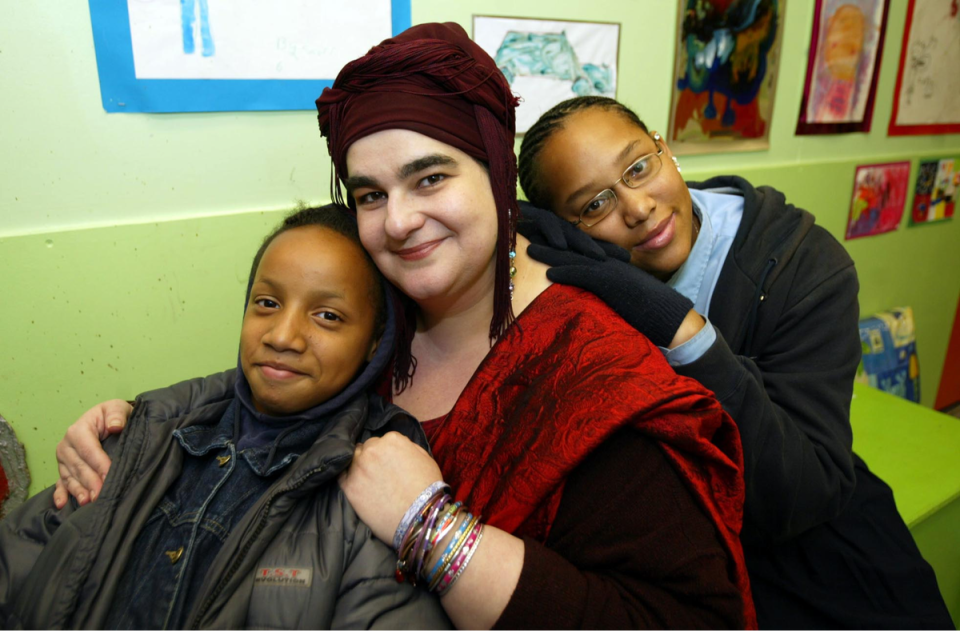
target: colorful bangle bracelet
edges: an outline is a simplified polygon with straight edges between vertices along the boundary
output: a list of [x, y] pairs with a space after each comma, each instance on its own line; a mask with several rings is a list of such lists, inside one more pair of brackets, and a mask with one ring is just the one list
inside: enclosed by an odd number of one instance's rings
[[435, 578], [433, 585], [434, 591], [440, 591], [448, 586], [454, 575], [463, 563], [463, 559], [470, 551], [476, 539], [481, 527], [479, 514], [477, 515], [464, 541], [451, 558], [449, 564], [445, 567], [439, 576]]
[[446, 565], [454, 550], [458, 549], [460, 544], [468, 532], [469, 525], [473, 519], [473, 515], [467, 512], [464, 519], [448, 544], [446, 548], [427, 575], [423, 577], [428, 586], [431, 584], [442, 568]]
[[449, 568], [450, 563], [456, 558], [457, 554], [468, 538], [479, 518], [468, 513], [463, 523], [451, 541], [440, 559], [427, 577], [424, 577], [429, 589], [434, 590], [440, 579]]
[[416, 561], [412, 568], [416, 576], [420, 575], [425, 558], [429, 551], [427, 548], [439, 514], [444, 504], [450, 499], [450, 495], [444, 494], [438, 501], [431, 503], [430, 508], [429, 515], [424, 522], [424, 527], [423, 532], [419, 535], [417, 543], [413, 551], [413, 559]]
[[446, 484], [441, 480], [433, 483], [424, 490], [407, 510], [403, 516], [398, 526], [393, 539], [393, 546], [395, 551], [400, 551], [402, 539], [416, 517], [421, 511], [424, 505], [436, 494], [445, 488]]
[[473, 518], [464, 536], [459, 543], [457, 547], [446, 560], [445, 564], [436, 575], [431, 577], [428, 587], [429, 591], [436, 591], [443, 582], [445, 577], [452, 574], [452, 567], [456, 560], [460, 558], [464, 551], [469, 551], [470, 542], [475, 539], [475, 532], [477, 524], [479, 524], [479, 516]]
[[449, 590], [462, 574], [472, 558], [478, 547], [483, 534], [483, 524], [479, 524], [476, 536], [470, 548], [466, 553], [464, 559], [456, 570], [451, 568], [452, 577], [443, 585], [437, 590], [438, 595], [442, 596], [449, 591]]

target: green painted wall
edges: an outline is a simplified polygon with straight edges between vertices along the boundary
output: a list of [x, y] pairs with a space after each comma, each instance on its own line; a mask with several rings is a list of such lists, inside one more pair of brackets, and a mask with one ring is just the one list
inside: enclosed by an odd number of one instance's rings
[[[101, 108], [87, 3], [11, 3], [0, 28], [0, 207], [0, 413], [12, 422], [27, 448], [34, 492], [55, 480], [54, 447], [68, 424], [92, 404], [109, 397], [129, 398], [141, 391], [227, 367], [234, 364], [244, 282], [258, 240], [296, 200], [328, 201], [329, 161], [312, 112], [145, 115], [107, 115]], [[682, 158], [685, 175], [692, 179], [731, 172], [784, 190], [791, 201], [814, 212], [820, 224], [842, 239], [856, 164], [892, 160], [916, 159], [960, 154], [960, 135], [886, 138], [907, 0], [893, 0], [871, 133], [818, 137], [794, 137], [812, 19], [812, 2], [787, 2], [781, 70], [769, 151]], [[893, 306], [912, 305], [916, 316], [925, 405], [933, 402], [960, 290], [960, 222], [953, 221], [846, 243], [861, 278], [861, 310], [866, 313]], [[534, 0], [456, 2], [413, 0], [413, 21], [454, 20], [469, 28], [472, 13], [622, 22], [619, 97], [635, 108], [653, 129], [667, 129], [677, 2], [662, 0], [593, 0], [585, 10], [583, 2]]]

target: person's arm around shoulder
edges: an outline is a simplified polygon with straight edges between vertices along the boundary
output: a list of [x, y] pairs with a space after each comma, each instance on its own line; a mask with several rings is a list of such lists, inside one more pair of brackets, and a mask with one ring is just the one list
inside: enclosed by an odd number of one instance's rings
[[[56, 481], [53, 499], [56, 507], [61, 508], [66, 505], [69, 496], [74, 496], [81, 505], [96, 500], [112, 462], [100, 444], [108, 437], [123, 430], [133, 410], [131, 402], [115, 399], [98, 404], [86, 412], [68, 428], [63, 440], [57, 444], [56, 453], [60, 478]], [[233, 369], [203, 378], [187, 380], [152, 393], [163, 393], [163, 399], [183, 409], [197, 407], [211, 401], [223, 398], [234, 385]], [[167, 415], [178, 415], [178, 409], [166, 410]]]

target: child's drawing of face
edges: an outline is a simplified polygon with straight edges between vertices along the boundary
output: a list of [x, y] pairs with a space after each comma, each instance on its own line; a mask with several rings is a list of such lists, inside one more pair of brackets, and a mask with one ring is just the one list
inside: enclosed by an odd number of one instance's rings
[[376, 314], [371, 296], [380, 290], [360, 247], [341, 234], [320, 226], [303, 226], [279, 234], [264, 252], [255, 276], [243, 322], [240, 347], [241, 367], [250, 385], [255, 407], [261, 412], [276, 416], [293, 414], [319, 405], [344, 389], [353, 379], [363, 364], [372, 358], [378, 340], [374, 338]]

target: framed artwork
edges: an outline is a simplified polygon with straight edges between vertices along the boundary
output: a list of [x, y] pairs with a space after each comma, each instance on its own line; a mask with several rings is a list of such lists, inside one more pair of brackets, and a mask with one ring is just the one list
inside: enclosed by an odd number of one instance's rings
[[955, 210], [957, 191], [960, 186], [960, 159], [949, 158], [936, 160], [920, 160], [909, 224], [915, 225], [930, 223], [952, 218]]
[[513, 92], [522, 98], [517, 114], [517, 134], [525, 133], [550, 107], [575, 96], [598, 95], [616, 98], [620, 27], [619, 23], [565, 21], [474, 15], [473, 20], [473, 40], [493, 57], [510, 84]]
[[805, 83], [796, 135], [867, 132], [870, 128], [885, 32], [889, 0], [817, 0]]
[[785, 0], [752, 0], [745, 2], [722, 0], [706, 3], [701, 0], [679, 0], [678, 35], [672, 93], [669, 137], [673, 153], [682, 154], [768, 149], [770, 128], [779, 63]]
[[339, 70], [349, 61], [364, 54], [371, 46], [411, 26], [410, 0], [353, 0], [345, 3], [332, 0], [294, 0], [267, 3], [260, 0], [89, 0], [103, 108], [108, 112], [175, 112], [312, 109], [323, 88], [331, 85]]
[[910, 162], [900, 162], [859, 166], [856, 171], [853, 193], [846, 233], [846, 240], [880, 234], [895, 230], [899, 227], [906, 202], [910, 170]]
[[916, 135], [950, 133], [960, 133], [960, 72], [957, 67], [960, 56], [960, 0], [909, 0], [891, 118], [888, 135]]

